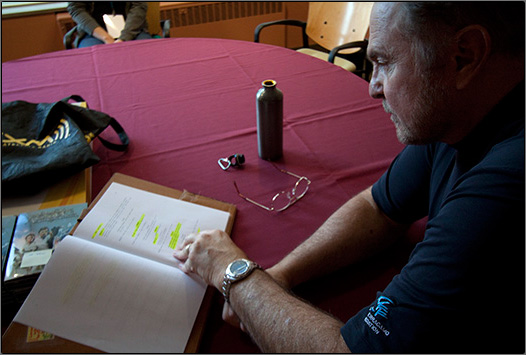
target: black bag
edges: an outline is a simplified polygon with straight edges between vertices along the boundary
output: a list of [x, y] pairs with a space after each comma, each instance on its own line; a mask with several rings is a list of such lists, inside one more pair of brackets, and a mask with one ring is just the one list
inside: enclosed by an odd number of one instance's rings
[[125, 151], [129, 143], [128, 137], [121, 125], [113, 118], [104, 113], [70, 104], [69, 100], [80, 102], [84, 101], [81, 96], [74, 95], [54, 103], [31, 103], [23, 101], [17, 101], [2, 103], [2, 194], [12, 192], [17, 194], [35, 191], [63, 178], [69, 176], [97, 163], [101, 160], [92, 150], [89, 143], [107, 127], [112, 126], [122, 143], [115, 144], [98, 137], [102, 144], [111, 150]]

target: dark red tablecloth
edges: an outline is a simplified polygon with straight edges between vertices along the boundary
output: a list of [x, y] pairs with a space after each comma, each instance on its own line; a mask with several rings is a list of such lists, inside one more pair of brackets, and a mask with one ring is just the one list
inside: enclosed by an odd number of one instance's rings
[[[113, 173], [119, 172], [178, 189], [204, 195], [238, 205], [232, 238], [250, 257], [265, 267], [270, 267], [311, 234], [345, 201], [374, 182], [383, 172], [402, 147], [397, 141], [394, 129], [380, 102], [369, 97], [367, 82], [334, 65], [284, 48], [241, 41], [195, 38], [174, 38], [131, 42], [58, 52], [2, 63], [2, 101], [24, 100], [34, 102], [53, 102], [73, 94], [81, 95], [92, 108], [109, 113], [123, 125], [131, 140], [130, 149], [124, 153], [109, 151], [96, 142], [94, 150], [103, 160], [93, 168], [93, 194], [97, 194]], [[376, 292], [382, 290], [407, 260], [407, 253], [420, 231], [416, 230], [393, 251], [387, 252], [373, 260], [299, 287], [297, 292], [308, 300], [345, 320], [374, 300]], [[276, 171], [269, 163], [257, 158], [256, 93], [265, 79], [275, 79], [284, 95], [284, 157], [275, 164], [280, 167], [308, 178], [313, 182], [304, 198], [283, 213], [270, 213], [241, 199], [233, 186], [234, 180], [245, 195], [263, 203], [268, 203], [275, 193], [293, 186], [296, 179]], [[257, 352], [248, 336], [221, 322], [222, 299], [216, 293], [201, 348], [201, 352]], [[246, 156], [245, 168], [222, 170], [216, 160], [240, 152]], [[112, 139], [111, 134], [103, 133], [104, 137]]]

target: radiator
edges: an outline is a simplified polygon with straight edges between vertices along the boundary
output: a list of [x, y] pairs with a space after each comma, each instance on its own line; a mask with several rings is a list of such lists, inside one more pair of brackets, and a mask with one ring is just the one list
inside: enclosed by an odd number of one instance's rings
[[[181, 2], [177, 3], [161, 2], [160, 7], [160, 16], [161, 20], [169, 19], [171, 24], [170, 37], [210, 37], [253, 41], [255, 27], [261, 23], [286, 18], [284, 2], [269, 2], [235, 1], [227, 2]], [[261, 38], [262, 42], [281, 46], [285, 46], [285, 26], [275, 26], [264, 30]]]

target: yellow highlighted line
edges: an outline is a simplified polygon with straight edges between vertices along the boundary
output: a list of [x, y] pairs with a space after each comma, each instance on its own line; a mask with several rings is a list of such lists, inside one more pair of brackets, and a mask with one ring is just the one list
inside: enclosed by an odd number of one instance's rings
[[104, 230], [103, 228], [101, 231], [101, 227], [104, 225], [102, 223], [100, 224], [99, 225], [95, 231], [92, 236], [92, 239], [94, 239], [99, 232], [100, 229], [100, 233], [99, 235], [101, 236]]
[[175, 230], [170, 233], [171, 239], [169, 245], [169, 246], [171, 249], [175, 249], [178, 239], [180, 235], [181, 223], [178, 223]]
[[159, 230], [159, 226], [156, 226], [155, 231], [154, 229], [155, 237], [153, 243], [155, 245], [157, 243], [159, 235], [158, 230]]
[[142, 223], [145, 216], [145, 214], [142, 214], [139, 220], [137, 221], [135, 229], [132, 235], [132, 238], [135, 237], [138, 230]]

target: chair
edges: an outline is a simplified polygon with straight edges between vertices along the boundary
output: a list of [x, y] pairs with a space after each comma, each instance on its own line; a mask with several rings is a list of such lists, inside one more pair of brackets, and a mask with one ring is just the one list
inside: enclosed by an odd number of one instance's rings
[[[147, 18], [148, 26], [148, 30], [153, 38], [170, 38], [170, 20], [160, 20], [160, 2], [148, 2]], [[69, 49], [76, 48], [77, 42], [76, 40], [78, 32], [77, 31], [77, 26], [73, 26], [63, 37], [63, 42], [65, 49]]]
[[[302, 31], [303, 47], [296, 51], [330, 62], [367, 79], [369, 78], [370, 66], [365, 55], [368, 42], [366, 38], [368, 34], [370, 17], [373, 2], [310, 2], [309, 5], [307, 22], [295, 20], [279, 20], [259, 24], [255, 30], [254, 41], [259, 43], [261, 31], [266, 27], [277, 25], [288, 25], [301, 27]], [[315, 42], [322, 50], [310, 48], [309, 43], [309, 38]], [[360, 63], [357, 67], [356, 63]]]
[[147, 19], [150, 34], [155, 38], [170, 38], [170, 20], [160, 20], [160, 2], [148, 2]]

